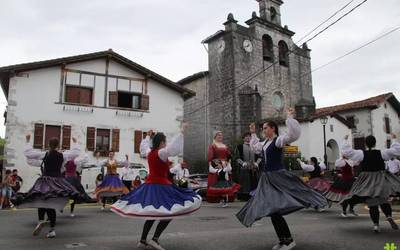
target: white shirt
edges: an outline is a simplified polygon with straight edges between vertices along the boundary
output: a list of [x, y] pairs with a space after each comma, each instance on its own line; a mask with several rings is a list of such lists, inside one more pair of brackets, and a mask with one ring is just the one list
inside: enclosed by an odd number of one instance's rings
[[396, 159], [392, 159], [394, 160], [390, 160], [386, 162], [386, 168], [390, 173], [395, 174], [399, 172], [400, 172], [400, 161]]
[[[159, 157], [162, 161], [166, 162], [168, 161], [168, 157], [171, 157], [176, 156], [183, 152], [183, 133], [181, 132], [177, 135], [176, 135], [166, 147], [159, 150], [158, 153]], [[140, 147], [140, 153], [141, 157], [147, 158], [147, 156], [151, 151], [151, 145], [150, 136], [146, 136], [146, 138], [141, 142]]]
[[336, 160], [335, 165], [335, 167], [339, 169], [344, 167], [345, 165], [346, 167], [346, 163], [352, 167], [354, 167], [354, 162], [350, 160], [341, 158], [341, 159]]
[[[313, 172], [315, 169], [314, 165], [308, 164], [306, 164], [302, 162], [300, 162], [300, 165], [302, 169], [306, 172]], [[319, 165], [319, 166], [321, 170], [322, 171], [326, 170], [326, 166], [322, 161]]]
[[171, 168], [170, 169], [170, 173], [174, 174], [176, 176], [174, 177], [177, 181], [178, 180], [185, 178], [188, 178], [190, 174], [189, 175], [189, 170], [186, 168], [182, 168], [181, 164], [178, 164]]
[[[47, 152], [48, 151], [44, 151], [37, 149], [33, 149], [32, 145], [30, 143], [26, 143], [24, 151], [24, 154], [26, 158], [28, 164], [32, 166], [39, 167], [41, 166], [43, 158], [44, 158]], [[72, 145], [70, 150], [66, 150], [62, 152], [64, 161], [65, 162], [76, 159], [80, 154], [80, 147], [77, 143], [72, 144]]]
[[[354, 162], [358, 162], [358, 163], [362, 162], [363, 158], [364, 158], [364, 154], [363, 150], [354, 150], [351, 146], [348, 140], [344, 140], [341, 147], [342, 155], [348, 159], [352, 160]], [[393, 140], [391, 147], [388, 149], [380, 150], [381, 154], [382, 157], [384, 161], [387, 161], [393, 158], [400, 156], [400, 143], [395, 140]]]
[[221, 169], [215, 168], [210, 164], [209, 167], [209, 172], [211, 173], [215, 173], [219, 174], [221, 171], [225, 172], [225, 180], [229, 180], [229, 175], [232, 171], [231, 163], [227, 162], [225, 167]]

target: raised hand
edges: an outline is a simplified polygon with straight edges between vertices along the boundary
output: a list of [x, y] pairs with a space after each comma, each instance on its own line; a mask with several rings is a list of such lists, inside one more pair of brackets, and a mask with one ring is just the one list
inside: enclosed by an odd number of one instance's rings
[[390, 134], [392, 139], [396, 139], [397, 138], [396, 134], [392, 133]]
[[250, 133], [252, 133], [252, 134], [256, 133], [256, 127], [255, 123], [251, 123], [249, 126]]
[[31, 137], [31, 136], [32, 135], [28, 134], [26, 136], [26, 142], [29, 142]]
[[78, 140], [74, 137], [72, 137], [73, 144], [74, 143], [78, 142], [76, 141]]
[[293, 116], [295, 115], [295, 110], [292, 108], [288, 108], [287, 113], [287, 115], [292, 117]]
[[347, 140], [349, 137], [349, 135], [345, 135], [344, 139]]

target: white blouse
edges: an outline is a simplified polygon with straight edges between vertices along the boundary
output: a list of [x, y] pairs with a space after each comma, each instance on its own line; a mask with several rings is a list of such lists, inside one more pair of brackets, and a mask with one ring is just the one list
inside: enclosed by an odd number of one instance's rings
[[[168, 157], [171, 157], [176, 156], [183, 152], [183, 140], [184, 138], [183, 133], [178, 133], [180, 134], [176, 135], [166, 147], [159, 150], [158, 153], [159, 157], [162, 161], [166, 162], [168, 161]], [[140, 149], [140, 155], [147, 158], [148, 155], [151, 151], [151, 143], [150, 136], [146, 136], [146, 138], [141, 142]]]

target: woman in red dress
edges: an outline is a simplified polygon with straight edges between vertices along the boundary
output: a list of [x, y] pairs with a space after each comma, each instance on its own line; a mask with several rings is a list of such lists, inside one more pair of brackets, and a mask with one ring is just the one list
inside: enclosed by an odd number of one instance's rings
[[230, 175], [232, 171], [232, 168], [230, 162], [231, 154], [227, 146], [223, 142], [223, 135], [221, 131], [217, 131], [214, 137], [213, 144], [209, 145], [208, 152], [209, 172], [207, 196], [208, 199], [217, 198], [222, 199], [223, 205], [222, 203], [223, 208], [227, 206], [229, 196], [233, 196], [240, 188], [241, 186], [231, 181]]

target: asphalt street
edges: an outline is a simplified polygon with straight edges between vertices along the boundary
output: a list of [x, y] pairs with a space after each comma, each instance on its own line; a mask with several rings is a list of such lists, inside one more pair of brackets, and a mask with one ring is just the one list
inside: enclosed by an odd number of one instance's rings
[[[108, 210], [101, 211], [99, 205], [80, 205], [76, 210], [76, 216], [72, 218], [67, 211], [58, 215], [56, 231], [57, 235], [56, 239], [45, 239], [48, 228], [44, 228], [41, 235], [34, 237], [32, 231], [37, 221], [37, 211], [32, 209], [20, 210], [6, 210], [0, 211], [0, 249], [33, 249], [50, 250], [66, 249], [89, 250], [103, 250], [118, 249], [122, 250], [135, 249], [142, 230], [143, 221], [139, 219], [129, 219], [120, 217]], [[250, 228], [243, 227], [236, 218], [235, 213], [245, 204], [240, 202], [230, 203], [229, 208], [222, 208], [217, 204], [204, 203], [201, 209], [192, 216], [174, 220], [166, 230], [160, 239], [160, 243], [168, 250], [188, 250], [205, 249], [209, 250], [236, 249], [256, 250], [271, 249], [277, 240], [275, 233], [269, 219], [264, 219], [257, 222]], [[357, 217], [341, 218], [339, 206], [320, 213], [313, 210], [303, 210], [287, 216], [286, 217], [297, 244], [296, 250], [314, 250], [321, 249], [332, 250], [369, 249], [373, 250], [384, 249], [386, 243], [394, 243], [400, 250], [400, 231], [393, 231], [382, 216], [381, 223], [382, 232], [378, 234], [373, 233], [367, 209], [359, 205], [355, 210], [361, 215]], [[396, 212], [393, 217], [400, 223], [400, 213]]]

